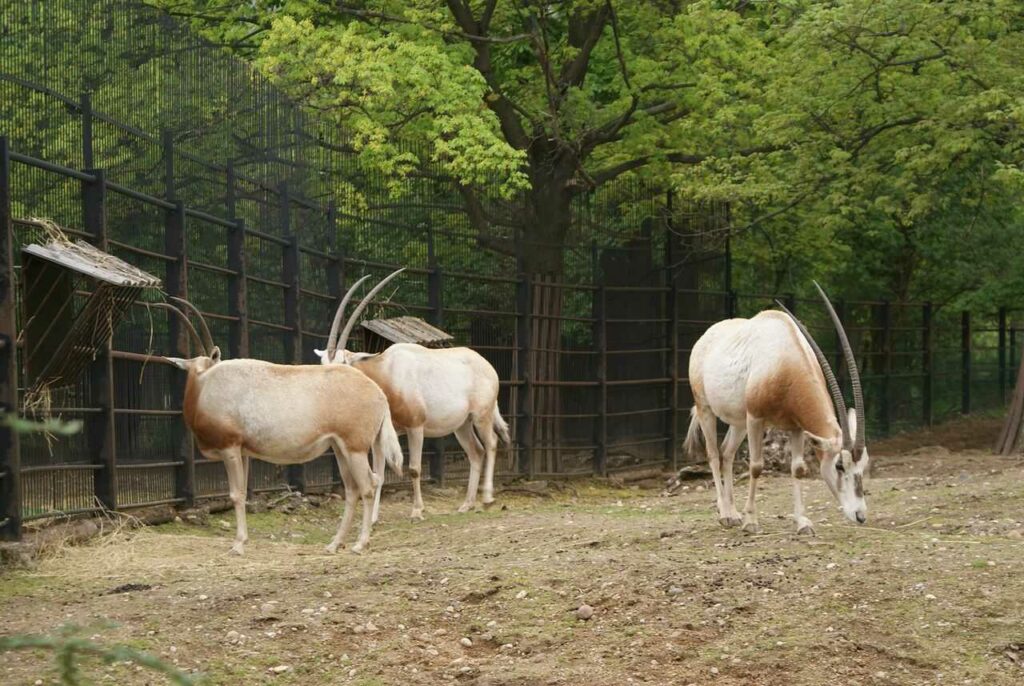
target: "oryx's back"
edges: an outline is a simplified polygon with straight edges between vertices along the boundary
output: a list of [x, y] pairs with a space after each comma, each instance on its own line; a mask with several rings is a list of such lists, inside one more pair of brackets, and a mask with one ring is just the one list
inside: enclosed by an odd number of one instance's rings
[[699, 403], [706, 403], [718, 417], [731, 424], [743, 424], [748, 414], [760, 418], [781, 429], [802, 429], [818, 435], [830, 436], [838, 429], [823, 375], [807, 342], [787, 315], [774, 311], [764, 311], [750, 319], [729, 319], [713, 325], [696, 343], [690, 357], [689, 376], [695, 399]]
[[265, 459], [289, 452], [293, 445], [307, 440], [317, 442], [310, 450], [326, 450], [327, 444], [320, 446], [315, 437], [333, 436], [342, 437], [347, 446], [356, 451], [366, 451], [372, 444], [387, 404], [384, 394], [370, 379], [356, 369], [347, 366], [281, 365], [254, 360], [243, 359], [222, 362], [202, 374], [201, 382], [186, 389], [186, 404], [192, 408], [195, 419], [193, 429], [201, 445], [214, 446], [240, 440], [247, 452]]

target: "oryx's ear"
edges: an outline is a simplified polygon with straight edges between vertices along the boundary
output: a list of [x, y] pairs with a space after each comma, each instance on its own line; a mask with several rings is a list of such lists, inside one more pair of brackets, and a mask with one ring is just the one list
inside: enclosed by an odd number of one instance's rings
[[324, 359], [326, 354], [326, 350], [322, 349], [315, 349], [314, 347], [314, 354], [319, 358], [322, 360]]
[[214, 363], [221, 361], [221, 352], [219, 346], [214, 346], [209, 356]]
[[187, 359], [172, 357], [165, 357], [164, 359], [180, 369], [187, 371], [191, 365], [192, 360]]
[[851, 407], [848, 411], [848, 423], [850, 435], [852, 437], [857, 437], [857, 413], [855, 407]]
[[804, 433], [816, 450], [826, 453], [828, 456], [839, 452], [841, 448], [841, 440], [831, 439], [815, 435], [809, 432]]

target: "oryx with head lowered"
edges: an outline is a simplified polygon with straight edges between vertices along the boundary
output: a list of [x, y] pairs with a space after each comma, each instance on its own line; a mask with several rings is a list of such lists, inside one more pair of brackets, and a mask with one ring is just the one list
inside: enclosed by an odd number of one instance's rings
[[[353, 353], [345, 348], [349, 335], [369, 302], [392, 279], [403, 270], [397, 270], [381, 281], [363, 298], [342, 327], [345, 309], [354, 292], [368, 277], [363, 277], [349, 289], [339, 306], [330, 331], [326, 350], [314, 350], [323, 364], [350, 365], [364, 373], [381, 387], [388, 400], [396, 430], [409, 436], [409, 471], [413, 487], [413, 504], [411, 516], [415, 519], [424, 518], [420, 481], [424, 437], [442, 437], [453, 433], [471, 462], [466, 497], [458, 511], [464, 512], [474, 508], [482, 470], [483, 474], [482, 502], [486, 507], [494, 502], [493, 479], [498, 438], [508, 445], [510, 441], [507, 425], [498, 408], [499, 377], [496, 371], [480, 354], [466, 347], [433, 349], [410, 343], [394, 344], [380, 354]], [[379, 490], [373, 513], [375, 521], [379, 508]], [[374, 468], [381, 472], [384, 464], [377, 462]]]
[[[814, 534], [812, 522], [805, 516], [800, 481], [808, 472], [804, 459], [804, 439], [810, 440], [820, 463], [821, 475], [849, 520], [864, 524], [867, 512], [863, 483], [869, 460], [865, 442], [864, 405], [856, 361], [844, 329], [825, 292], [815, 283], [836, 329], [851, 380], [855, 407], [848, 413], [835, 375], [823, 353], [802, 323], [791, 312], [765, 311], [750, 319], [731, 319], [712, 325], [696, 343], [690, 356], [689, 377], [695, 403], [685, 444], [691, 455], [701, 451], [701, 433], [715, 482], [719, 520], [725, 526], [741, 526], [749, 532], [760, 532], [755, 499], [758, 479], [763, 469], [762, 451], [765, 428], [771, 426], [788, 432], [791, 455], [795, 522], [798, 533]], [[750, 452], [749, 491], [742, 519], [733, 502], [733, 458], [746, 436]], [[730, 425], [719, 453], [716, 418]]]
[[232, 552], [242, 554], [247, 537], [245, 501], [249, 459], [253, 457], [279, 465], [301, 464], [321, 456], [328, 448], [333, 449], [344, 484], [346, 499], [344, 512], [335, 536], [326, 549], [335, 553], [353, 523], [357, 497], [363, 500], [362, 529], [352, 552], [359, 552], [367, 545], [371, 531], [373, 495], [379, 480], [369, 467], [368, 451], [401, 474], [402, 449], [392, 425], [388, 402], [379, 387], [361, 372], [350, 368], [327, 368], [317, 365], [280, 365], [251, 359], [223, 360], [200, 311], [185, 300], [173, 298], [197, 316], [203, 336], [199, 335], [184, 312], [171, 305], [162, 305], [180, 317], [201, 355], [190, 359], [162, 358], [188, 372], [183, 401], [183, 417], [204, 457], [225, 463], [230, 497], [235, 508], [237, 533]]

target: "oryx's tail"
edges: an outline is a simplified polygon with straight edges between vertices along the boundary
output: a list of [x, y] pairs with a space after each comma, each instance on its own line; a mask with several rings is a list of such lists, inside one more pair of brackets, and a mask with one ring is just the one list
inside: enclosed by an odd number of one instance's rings
[[698, 417], [697, 407], [695, 405], [691, 410], [691, 419], [683, 447], [690, 460], [696, 462], [701, 460], [706, 457], [705, 447]]
[[502, 416], [496, 402], [493, 414], [493, 426], [496, 433], [500, 440], [507, 446], [511, 445], [511, 439], [508, 425]]
[[389, 408], [386, 404], [383, 419], [373, 445], [375, 471], [382, 482], [384, 477], [383, 464], [376, 458], [382, 456], [386, 462], [397, 475], [402, 476], [403, 455], [398, 437], [393, 425]]

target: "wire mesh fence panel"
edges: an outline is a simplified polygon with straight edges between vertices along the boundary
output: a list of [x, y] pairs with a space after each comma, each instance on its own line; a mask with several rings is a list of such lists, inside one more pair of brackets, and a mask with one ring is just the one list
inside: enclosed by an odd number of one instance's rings
[[[244, 356], [286, 364], [317, 362], [341, 296], [359, 277], [370, 276], [360, 294], [399, 267], [406, 268], [367, 308], [364, 319], [416, 316], [452, 334], [455, 344], [473, 347], [494, 367], [500, 380], [499, 407], [517, 441], [499, 452], [497, 474], [567, 475], [656, 466], [674, 461], [689, 420], [688, 360], [696, 340], [715, 322], [772, 308], [778, 296], [804, 321], [848, 389], [849, 372], [830, 319], [818, 299], [735, 292], [732, 286], [728, 204], [690, 203], [644, 181], [627, 178], [576, 197], [565, 238], [523, 239], [523, 225], [531, 215], [525, 197], [488, 198], [481, 215], [468, 210], [460, 190], [424, 149], [404, 144], [403, 151], [421, 160], [423, 172], [398, 183], [365, 167], [342, 131], [306, 113], [248, 65], [207, 43], [154, 7], [115, 0], [28, 0], [0, 5], [0, 135], [11, 149], [10, 191], [16, 273], [22, 245], [49, 239], [40, 216], [62, 225], [70, 238], [91, 240], [100, 221], [110, 253], [163, 279], [167, 294], [186, 296], [201, 310], [226, 357]], [[98, 509], [97, 483], [112, 484], [118, 507], [225, 496], [224, 467], [198, 454], [180, 416], [185, 377], [179, 370], [134, 356], [198, 354], [164, 312], [139, 304], [112, 330], [113, 452], [117, 461], [111, 476], [86, 432], [50, 443], [42, 434], [22, 437], [23, 515], [30, 518]], [[958, 313], [920, 303], [842, 302], [836, 301], [864, 381], [869, 436], [882, 435], [968, 411], [1001, 408], [1015, 374], [1021, 336], [1004, 313]], [[297, 470], [254, 461], [250, 486], [257, 492], [298, 486], [323, 489], [338, 484], [329, 454]], [[93, 421], [102, 410], [92, 378], [82, 378], [51, 391], [51, 412], [65, 418]], [[432, 478], [462, 479], [469, 467], [455, 440], [445, 442], [443, 459], [429, 459]], [[523, 273], [528, 257], [556, 255], [551, 272]], [[34, 351], [18, 350], [19, 388], [29, 387], [23, 371]], [[369, 349], [359, 326], [346, 345], [355, 352]], [[103, 206], [86, 221], [87, 188]], [[20, 293], [14, 294], [20, 332], [27, 325]], [[83, 285], [68, 307], [81, 307], [88, 293]]]

